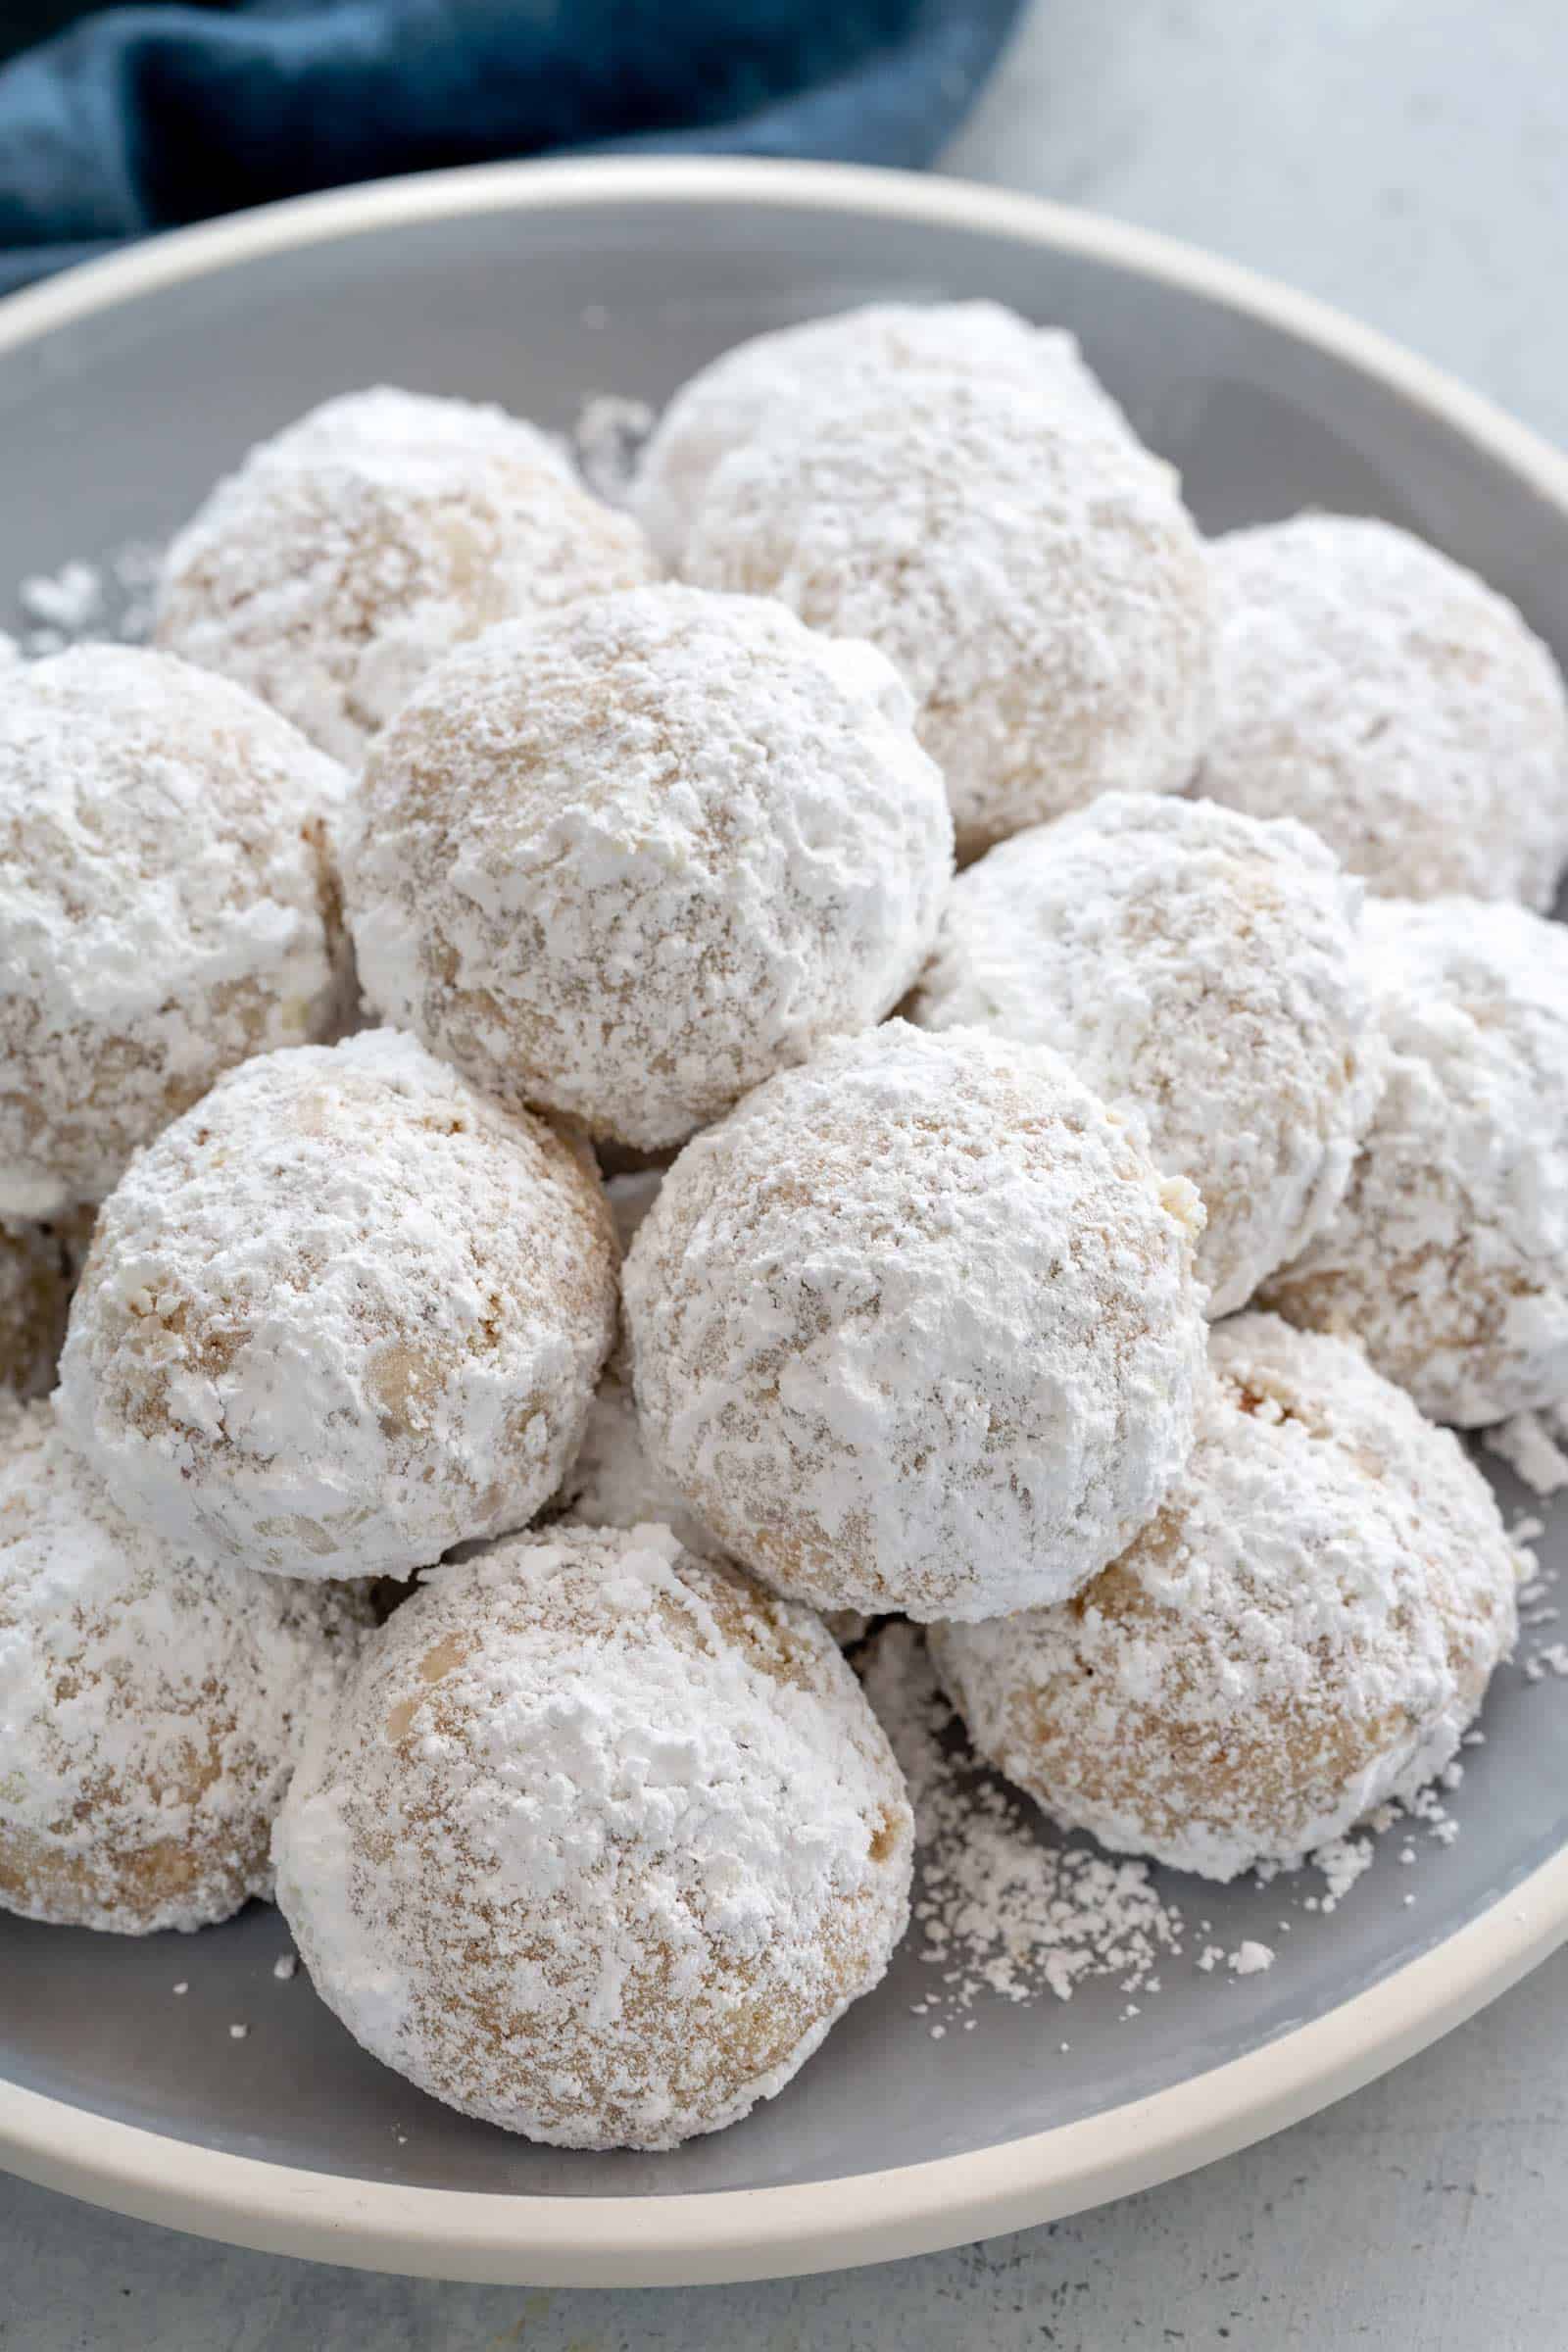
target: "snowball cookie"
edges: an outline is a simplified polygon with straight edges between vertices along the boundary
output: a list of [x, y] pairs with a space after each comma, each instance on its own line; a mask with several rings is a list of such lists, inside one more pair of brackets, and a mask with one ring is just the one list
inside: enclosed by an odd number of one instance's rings
[[850, 2003], [878, 1983], [906, 1922], [913, 1830], [901, 1774], [853, 1674], [818, 1622], [731, 1568], [697, 1560], [663, 1528], [614, 1534], [558, 1528], [435, 1571], [370, 1643], [333, 1717], [317, 1723], [274, 1837], [279, 1900], [318, 1991], [366, 2048], [459, 2110], [561, 2146], [663, 2148], [734, 2122], [789, 2082]]
[[1568, 929], [1510, 904], [1454, 900], [1372, 903], [1366, 921], [1377, 1018], [1390, 1047], [1389, 1078], [1339, 1211], [1307, 1249], [1267, 1286], [1266, 1301], [1295, 1323], [1356, 1334], [1374, 1362], [1435, 1418], [1475, 1427], [1568, 1396]]
[[1342, 1199], [1382, 1072], [1358, 933], [1362, 893], [1316, 838], [1295, 823], [1264, 823], [1208, 803], [1118, 794], [999, 845], [960, 877], [950, 896], [938, 947], [910, 1010], [916, 1022], [939, 1029], [971, 1024], [1058, 1049], [1086, 1082], [1141, 1125], [1155, 1164], [1196, 1184], [1208, 1213], [1197, 1259], [1215, 1318], [1246, 1304], [1262, 1278], [1302, 1248]]
[[656, 548], [671, 565], [681, 561], [688, 531], [718, 463], [778, 417], [827, 411], [817, 429], [831, 431], [831, 412], [862, 391], [896, 399], [911, 374], [1010, 381], [1095, 431], [1132, 437], [1121, 412], [1089, 370], [1070, 332], [1035, 327], [1001, 304], [978, 300], [933, 305], [870, 305], [765, 333], [732, 348], [695, 374], [670, 401], [644, 450], [632, 501]]
[[195, 1562], [129, 1521], [57, 1429], [48, 1406], [0, 1411], [0, 1906], [36, 1920], [132, 1933], [195, 1928], [223, 1919], [270, 1887], [269, 1833], [312, 1713], [327, 1706], [369, 1612], [358, 1594], [253, 1577]]
[[1066, 1594], [1117, 1553], [1159, 1504], [1189, 1451], [1205, 1341], [1192, 1249], [1202, 1213], [1190, 1184], [1162, 1179], [1122, 1125], [1054, 1054], [971, 1031], [930, 1035], [900, 1021], [832, 1047], [808, 1066], [774, 1078], [680, 1154], [631, 1247], [623, 1281], [643, 1442], [723, 1546], [778, 1588], [825, 1608], [901, 1609], [917, 1618], [985, 1617]]
[[0, 672], [0, 1214], [36, 1220], [104, 1197], [132, 1153], [239, 1060], [326, 1034], [342, 1011], [343, 949], [327, 837], [348, 789], [343, 771], [239, 688], [164, 654], [101, 642]]
[[598, 1173], [543, 1122], [494, 1106], [409, 1039], [382, 1030], [245, 1064], [139, 1157], [102, 1211], [62, 1356], [59, 1407], [67, 1427], [133, 1516], [203, 1556], [300, 1577], [401, 1576], [452, 1544], [520, 1525], [552, 1495], [574, 1453], [615, 1324], [614, 1242]]
[[159, 642], [248, 686], [337, 758], [357, 767], [369, 739], [449, 648], [500, 620], [544, 612], [588, 593], [635, 585], [659, 571], [637, 522], [601, 505], [574, 481], [561, 453], [541, 432], [496, 408], [380, 388], [336, 398], [251, 452], [238, 472], [220, 482], [169, 550], [159, 591]]
[[58, 1357], [64, 1339], [69, 1301], [80, 1271], [93, 1215], [87, 1209], [46, 1224], [0, 1217], [0, 1390], [24, 1398], [46, 1395], [54, 1387]]
[[937, 1668], [981, 1753], [1067, 1828], [1090, 1830], [1105, 1846], [1225, 1881], [1261, 1862], [1292, 1862], [1343, 1834], [1388, 1798], [1407, 1799], [1450, 1759], [1515, 1632], [1518, 1564], [1490, 1490], [1451, 1435], [1434, 1427], [1346, 1341], [1295, 1332], [1271, 1315], [1250, 1314], [1215, 1328], [1211, 1348], [1215, 1384], [1191, 1464], [1162, 1510], [1123, 1555], [1067, 1603], [984, 1626], [940, 1628], [931, 1639]]
[[1208, 730], [1210, 647], [1209, 594], [1204, 554], [1170, 468], [1123, 436], [1096, 435], [1014, 384], [911, 377], [897, 393], [866, 386], [837, 410], [831, 435], [785, 415], [717, 466], [687, 547], [685, 576], [703, 585], [777, 596], [816, 628], [870, 640], [892, 659], [915, 695], [920, 738], [946, 774], [961, 858], [1113, 788], [1173, 792], [1190, 781]]
[[911, 734], [909, 698], [885, 660], [868, 646], [819, 639], [777, 605], [665, 585], [589, 602], [535, 626], [496, 630], [434, 672], [372, 750], [346, 863], [346, 894], [365, 986], [373, 1003], [503, 1102], [533, 1103], [567, 1114], [596, 1134], [647, 1149], [682, 1140], [781, 1065], [800, 1061], [827, 1037], [876, 1023], [907, 990], [929, 950], [952, 870], [952, 830], [941, 777]]
[[1407, 533], [1380, 521], [1313, 514], [1222, 536], [1209, 548], [1219, 633], [1217, 711], [1200, 787], [1209, 796], [1259, 816], [1293, 815], [1312, 826], [1378, 894], [1423, 898], [1457, 893], [1549, 906], [1568, 849], [1568, 704], [1554, 661], [1512, 606], [1473, 574]]

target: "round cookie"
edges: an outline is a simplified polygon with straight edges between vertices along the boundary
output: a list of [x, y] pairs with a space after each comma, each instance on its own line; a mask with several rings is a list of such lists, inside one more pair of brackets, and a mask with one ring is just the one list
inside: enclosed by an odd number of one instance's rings
[[60, 1349], [64, 1340], [69, 1302], [81, 1267], [92, 1223], [92, 1211], [80, 1210], [47, 1225], [0, 1217], [0, 1388], [25, 1399], [46, 1395], [54, 1386]]
[[643, 1442], [726, 1550], [782, 1590], [825, 1608], [901, 1609], [917, 1618], [990, 1616], [1066, 1594], [1117, 1553], [1160, 1503], [1190, 1446], [1205, 1339], [1192, 1248], [1202, 1215], [1190, 1184], [1161, 1178], [1124, 1128], [1055, 1055], [971, 1031], [930, 1035], [900, 1021], [832, 1047], [812, 1063], [772, 1080], [680, 1154], [631, 1247], [623, 1281]]
[[0, 1907], [42, 1921], [138, 1934], [205, 1926], [270, 1892], [270, 1832], [312, 1713], [328, 1707], [369, 1613], [359, 1595], [201, 1566], [127, 1520], [41, 1405], [6, 1405], [0, 1416]]
[[277, 1896], [318, 1993], [374, 2055], [451, 2106], [559, 2146], [664, 2148], [734, 2122], [791, 2079], [849, 2004], [878, 1983], [906, 1921], [913, 1833], [902, 1776], [853, 1674], [818, 1622], [728, 1567], [696, 1560], [662, 1528], [613, 1534], [559, 1527], [434, 1572], [374, 1639], [333, 1717], [317, 1725], [276, 1830]]
[[240, 681], [347, 764], [358, 767], [368, 743], [446, 651], [495, 622], [548, 611], [586, 594], [635, 585], [659, 574], [636, 521], [602, 505], [576, 483], [560, 452], [540, 431], [497, 408], [381, 388], [335, 398], [252, 451], [238, 471], [220, 482], [169, 549], [160, 586], [156, 636], [162, 645]]
[[365, 988], [373, 1003], [500, 1100], [562, 1111], [600, 1136], [646, 1149], [679, 1142], [778, 1067], [804, 1059], [826, 1037], [876, 1023], [910, 985], [932, 941], [952, 868], [952, 830], [941, 777], [910, 732], [908, 697], [884, 659], [867, 646], [818, 639], [781, 606], [664, 585], [585, 603], [541, 624], [495, 630], [435, 671], [371, 750], [345, 869], [345, 893]]
[[1123, 435], [1098, 434], [1012, 383], [925, 377], [846, 397], [829, 435], [785, 415], [718, 466], [688, 543], [684, 573], [699, 584], [779, 597], [814, 628], [872, 641], [893, 661], [917, 700], [917, 733], [946, 775], [961, 858], [1112, 789], [1175, 792], [1190, 782], [1208, 732], [1211, 639], [1207, 563], [1170, 468]]
[[325, 1035], [343, 1011], [344, 952], [328, 838], [348, 789], [343, 771], [243, 690], [164, 654], [101, 642], [0, 672], [0, 1215], [43, 1220], [109, 1192], [131, 1155], [230, 1067], [253, 1054]]
[[1378, 894], [1422, 899], [1457, 893], [1549, 907], [1568, 851], [1568, 703], [1554, 660], [1511, 605], [1472, 573], [1406, 532], [1377, 520], [1306, 513], [1289, 521], [1232, 532], [1211, 543], [1209, 557], [1218, 628], [1217, 709], [1199, 788], [1208, 796], [1260, 817], [1295, 816], [1309, 825]]
[[1122, 1555], [1067, 1603], [990, 1625], [941, 1627], [930, 1638], [939, 1672], [982, 1754], [1066, 1828], [1090, 1830], [1103, 1845], [1224, 1881], [1261, 1862], [1292, 1862], [1343, 1834], [1388, 1799], [1407, 1799], [1448, 1762], [1515, 1635], [1518, 1563], [1488, 1486], [1450, 1434], [1437, 1429], [1350, 1345], [1251, 1313], [1216, 1327], [1210, 1343], [1215, 1385], [1190, 1464], [1159, 1514]]
[[938, 1030], [968, 1024], [1057, 1049], [1091, 1087], [1141, 1125], [1156, 1166], [1194, 1182], [1207, 1210], [1197, 1264], [1215, 1319], [1244, 1306], [1263, 1278], [1304, 1247], [1344, 1195], [1356, 1146], [1369, 1118], [1383, 1069], [1359, 941], [1361, 886], [1344, 877], [1330, 852], [1300, 825], [1257, 821], [1210, 803], [1118, 794], [999, 845], [958, 878], [950, 896], [936, 951], [909, 1008], [912, 1020]]
[[1475, 1427], [1568, 1396], [1568, 929], [1512, 904], [1455, 900], [1372, 902], [1365, 919], [1376, 1017], [1389, 1051], [1389, 1076], [1339, 1210], [1302, 1253], [1266, 1286], [1265, 1301], [1295, 1323], [1357, 1335], [1374, 1363], [1436, 1419]]
[[460, 1542], [519, 1526], [554, 1494], [576, 1448], [615, 1324], [614, 1243], [598, 1172], [543, 1122], [494, 1106], [405, 1036], [377, 1030], [336, 1046], [263, 1057], [233, 1073], [138, 1158], [102, 1211], [62, 1356], [59, 1407], [67, 1427], [131, 1514], [200, 1556], [299, 1577], [402, 1576]]
[[1123, 416], [1084, 364], [1075, 338], [1063, 330], [1036, 328], [1016, 314], [990, 301], [869, 305], [753, 337], [725, 352], [688, 380], [668, 403], [642, 455], [632, 502], [657, 550], [676, 566], [716, 466], [778, 417], [820, 412], [825, 431], [835, 409], [863, 389], [896, 387], [920, 374], [1009, 381], [1096, 431], [1132, 437]]

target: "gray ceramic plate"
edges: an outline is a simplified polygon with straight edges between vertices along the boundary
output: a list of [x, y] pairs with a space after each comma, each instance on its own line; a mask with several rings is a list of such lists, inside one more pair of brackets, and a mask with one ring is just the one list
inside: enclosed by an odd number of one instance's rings
[[[1070, 2006], [981, 1999], [973, 2028], [936, 2038], [914, 2014], [933, 1974], [908, 1952], [784, 2095], [735, 2130], [663, 2157], [564, 2155], [515, 2140], [425, 2101], [354, 2046], [300, 1980], [273, 1980], [282, 1924], [262, 1907], [197, 1938], [136, 1942], [0, 1920], [0, 2154], [28, 2175], [143, 2216], [267, 2247], [395, 2269], [543, 2283], [692, 2280], [827, 2267], [938, 2245], [1059, 2214], [1202, 2162], [1323, 2103], [1443, 2032], [1568, 1935], [1568, 1695], [1514, 1669], [1499, 1678], [1455, 1808], [1462, 1835], [1401, 1870], [1391, 1851], [1340, 1909], [1305, 1909], [1306, 1885], [1220, 1891], [1168, 1882], [1189, 1919], [1210, 1921], [1133, 2019], [1114, 1976], [1080, 1988]], [[757, 329], [877, 296], [988, 295], [1073, 329], [1145, 436], [1179, 464], [1200, 519], [1211, 529], [1318, 503], [1408, 523], [1486, 574], [1568, 656], [1568, 473], [1555, 454], [1424, 367], [1311, 304], [1154, 238], [977, 188], [844, 171], [725, 164], [601, 163], [440, 175], [310, 201], [167, 240], [12, 302], [0, 315], [0, 577], [10, 579], [172, 526], [246, 445], [329, 392], [379, 380], [499, 400], [563, 427], [594, 390], [662, 399], [700, 361]], [[1201, 1941], [1233, 1949], [1250, 1936], [1280, 1948], [1272, 1971], [1236, 1980], [1193, 1966]], [[1561, 1554], [1568, 1510], [1543, 1543]]]

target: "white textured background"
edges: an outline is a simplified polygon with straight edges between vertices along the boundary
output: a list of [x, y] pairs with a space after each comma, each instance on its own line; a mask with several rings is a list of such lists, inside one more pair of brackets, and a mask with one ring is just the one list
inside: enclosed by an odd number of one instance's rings
[[[0, 2352], [1562, 2352], [1568, 2324], [1568, 1954], [1492, 2010], [1384, 2082], [1256, 2150], [1099, 2214], [945, 2256], [817, 2280], [687, 2292], [530, 2292], [383, 2279], [224, 2250], [122, 2221], [0, 2180]], [[1560, 440], [1568, 441], [1568, 333], [1563, 254], [1568, 232], [1568, 0], [1041, 0], [948, 160], [951, 170], [1094, 207], [1204, 244], [1317, 293], [1418, 348]]]

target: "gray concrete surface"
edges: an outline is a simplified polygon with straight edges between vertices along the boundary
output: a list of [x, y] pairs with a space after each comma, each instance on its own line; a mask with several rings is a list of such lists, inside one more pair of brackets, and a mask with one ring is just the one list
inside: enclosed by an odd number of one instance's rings
[[1556, 298], [1568, 207], [1568, 11], [1559, 0], [1504, 0], [1494, 8], [1446, 0], [1038, 0], [1016, 43], [947, 157], [949, 169], [1101, 210], [1224, 253], [1339, 304], [1448, 368], [1558, 440], [1568, 440], [1568, 314]]
[[[1246, 2155], [1095, 2215], [949, 2255], [822, 2279], [699, 2292], [534, 2293], [384, 2279], [233, 2252], [121, 2221], [20, 2184], [0, 2182], [0, 2352], [1109, 2352], [1115, 2347], [1484, 2352], [1555, 2352], [1567, 2340], [1568, 1954], [1445, 2043], [1356, 2097]], [[1561, 301], [1561, 238], [1568, 221], [1568, 10], [1561, 0], [1512, 0], [1491, 11], [1451, 0], [1042, 0], [948, 161], [953, 170], [1095, 207], [1208, 245], [1321, 294], [1412, 344], [1560, 439], [1568, 440], [1568, 314]]]

